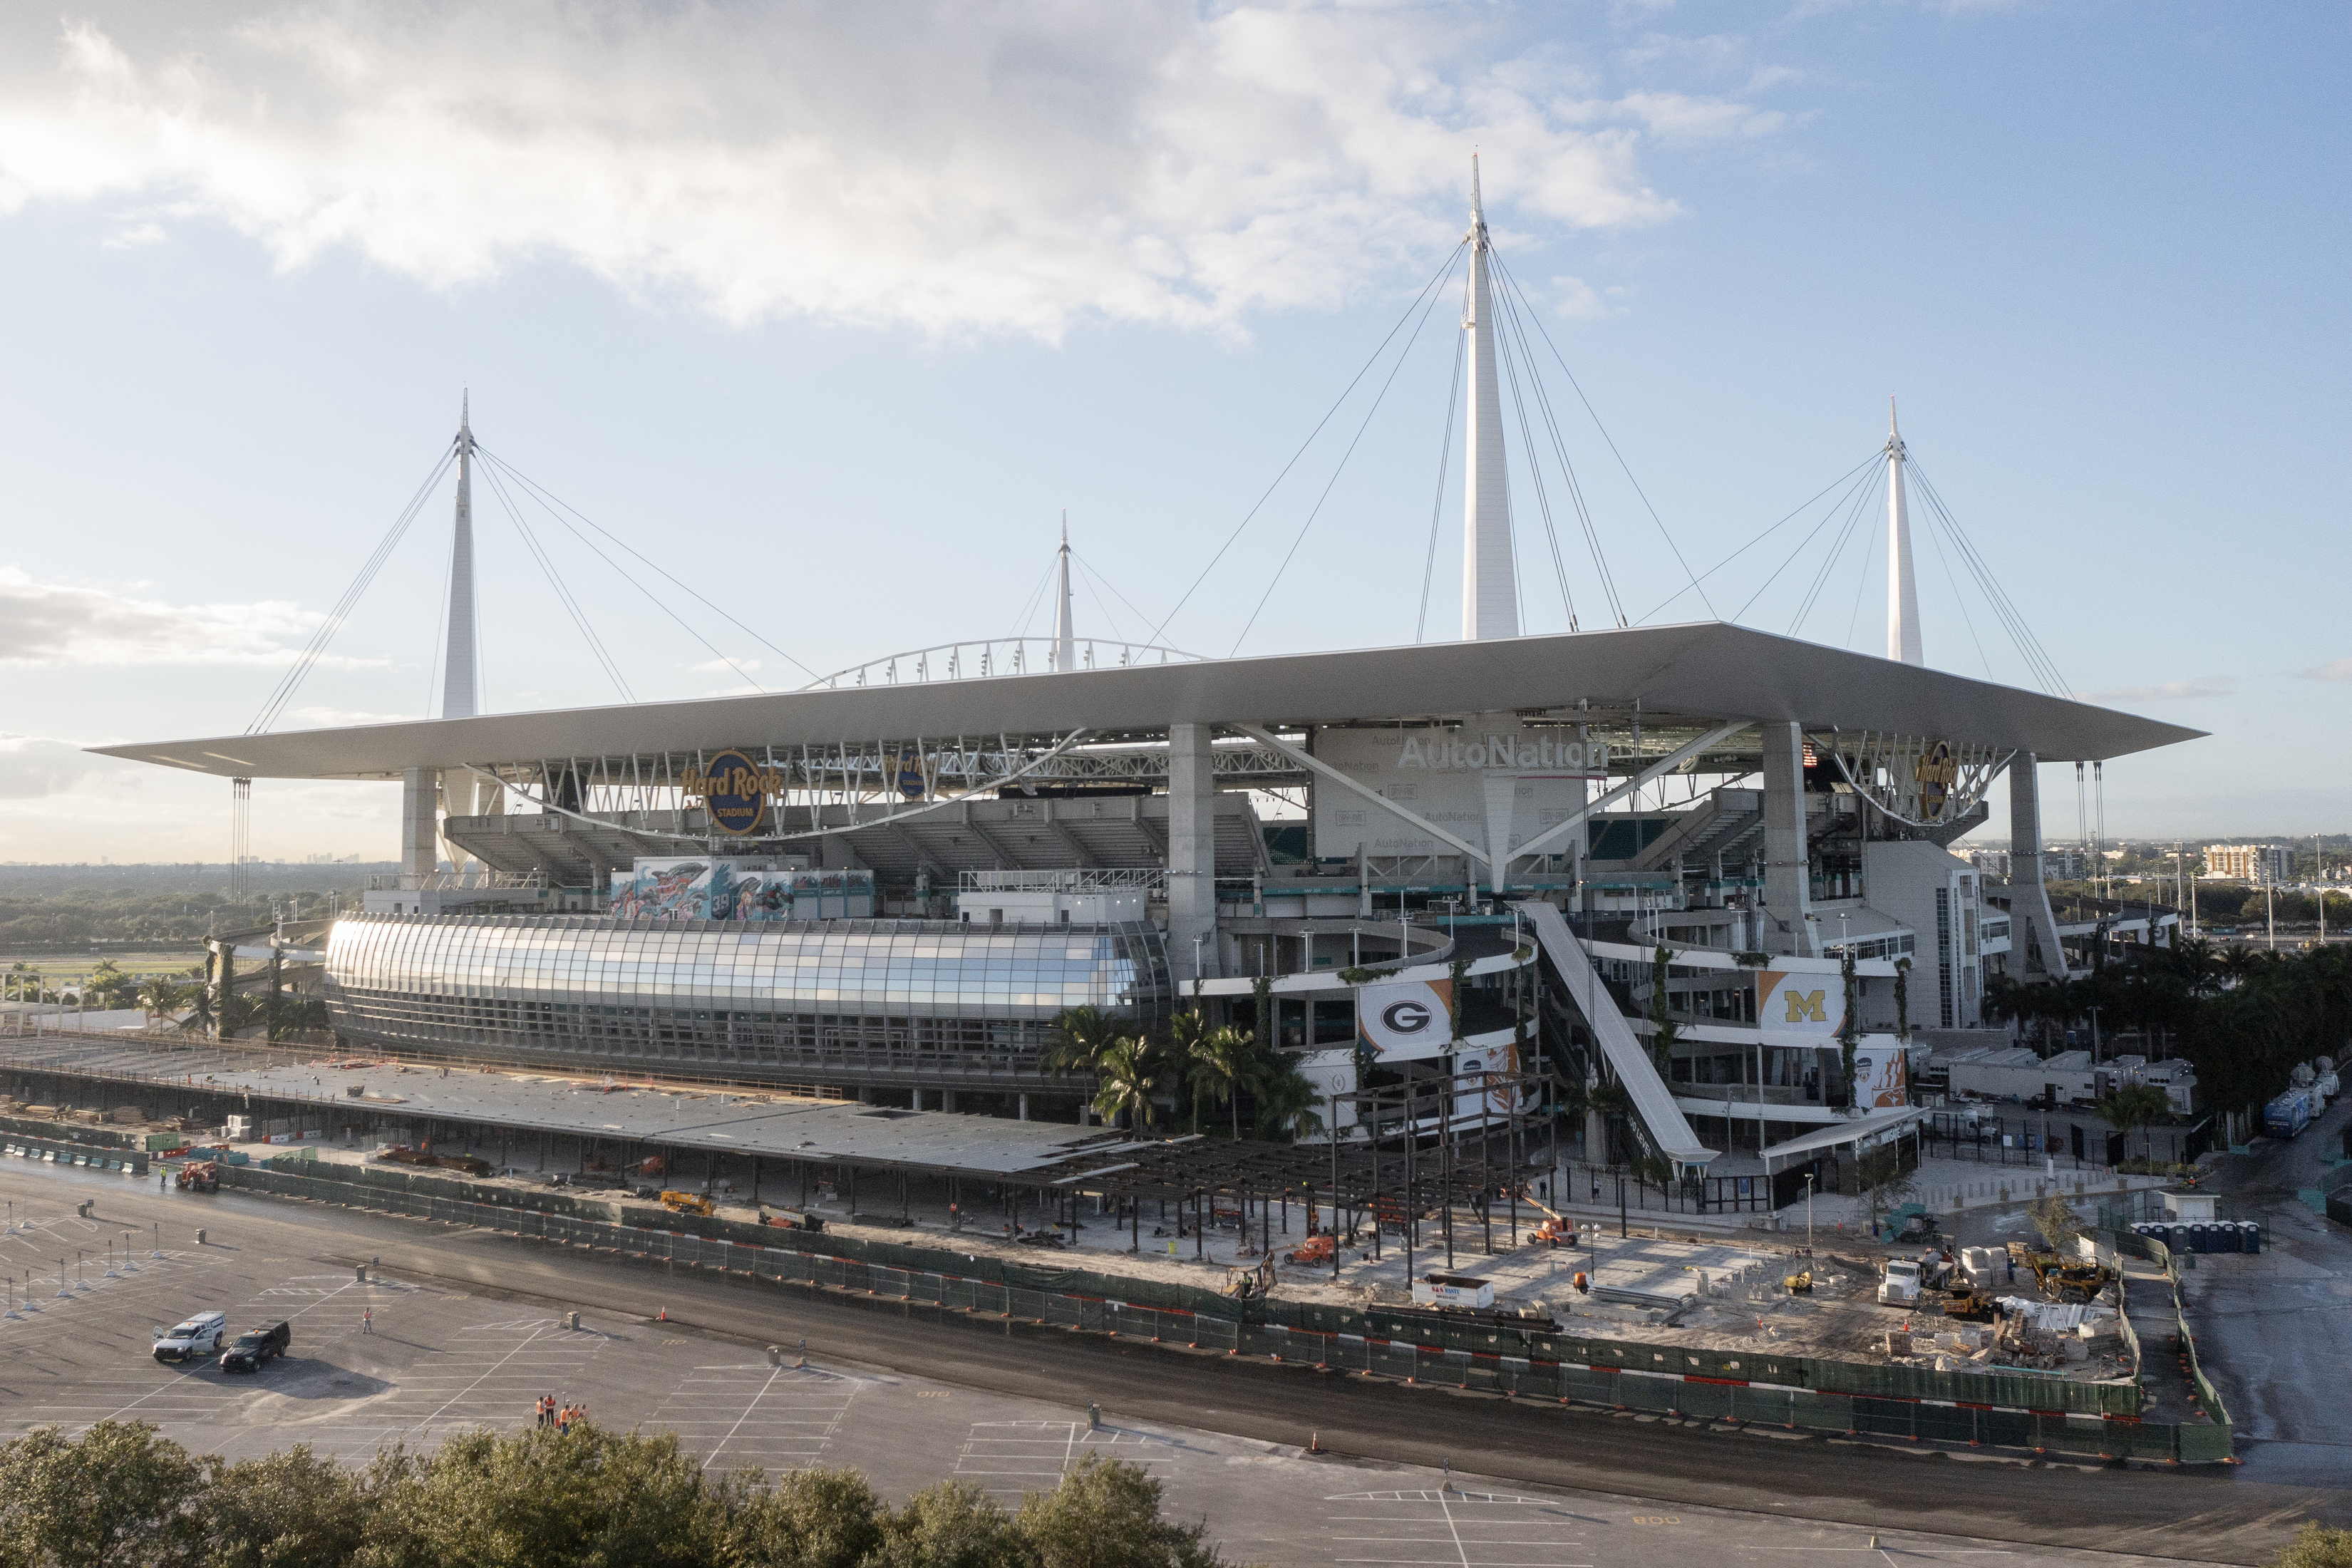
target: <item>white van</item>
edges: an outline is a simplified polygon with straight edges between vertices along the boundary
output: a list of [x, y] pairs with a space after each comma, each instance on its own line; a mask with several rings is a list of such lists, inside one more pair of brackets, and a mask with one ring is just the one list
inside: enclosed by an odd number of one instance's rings
[[218, 1353], [226, 1334], [226, 1321], [225, 1312], [212, 1311], [195, 1315], [167, 1331], [159, 1331], [152, 1351], [157, 1362], [173, 1363], [209, 1359]]

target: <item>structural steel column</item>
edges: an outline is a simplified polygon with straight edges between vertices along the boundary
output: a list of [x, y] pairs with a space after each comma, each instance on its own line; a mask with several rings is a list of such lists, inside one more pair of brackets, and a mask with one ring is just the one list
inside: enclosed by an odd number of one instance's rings
[[1818, 957], [1818, 946], [1810, 919], [1809, 860], [1803, 781], [1803, 733], [1799, 723], [1759, 724], [1763, 755], [1764, 800], [1763, 808], [1766, 868], [1764, 900], [1768, 917], [1762, 935], [1766, 950], [1801, 957]]
[[400, 868], [403, 875], [430, 879], [438, 868], [438, 775], [434, 770], [408, 769], [403, 774]]
[[1222, 972], [1216, 942], [1214, 787], [1212, 726], [1203, 722], [1171, 723], [1168, 741], [1170, 818], [1167, 858], [1170, 962], [1172, 978], [1181, 983], [1194, 978], [1196, 957], [1201, 976], [1215, 977]]
[[2041, 975], [2063, 979], [2068, 968], [2044, 881], [2038, 798], [2038, 758], [2021, 752], [2013, 755], [2008, 766], [2011, 829], [2010, 883], [2012, 927], [2012, 950], [2021, 954], [2021, 978]]

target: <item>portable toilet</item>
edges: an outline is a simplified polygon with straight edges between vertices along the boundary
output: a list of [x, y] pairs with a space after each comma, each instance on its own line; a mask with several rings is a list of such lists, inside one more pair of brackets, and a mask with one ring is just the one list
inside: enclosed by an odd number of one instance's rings
[[2244, 1248], [2247, 1253], [2259, 1253], [2261, 1249], [2261, 1226], [2255, 1221], [2242, 1222]]
[[2197, 1253], [2208, 1253], [2214, 1250], [2211, 1233], [2213, 1227], [2207, 1222], [2198, 1221], [2188, 1226], [2190, 1233], [2190, 1251]]

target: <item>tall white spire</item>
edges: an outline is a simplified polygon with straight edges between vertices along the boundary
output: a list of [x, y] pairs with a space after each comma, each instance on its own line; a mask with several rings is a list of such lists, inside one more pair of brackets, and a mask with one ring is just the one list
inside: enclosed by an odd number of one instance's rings
[[1055, 668], [1066, 673], [1076, 668], [1076, 661], [1071, 573], [1071, 555], [1067, 539], [1066, 509], [1063, 512], [1061, 542], [1058, 553], [1058, 594], [1055, 635]]
[[1489, 279], [1489, 238], [1484, 220], [1477, 157], [1474, 152], [1471, 226], [1467, 238], [1472, 247], [1469, 311], [1465, 321], [1472, 400], [1467, 427], [1462, 634], [1465, 640], [1516, 637], [1519, 631]]
[[441, 718], [475, 717], [478, 710], [478, 690], [473, 546], [470, 509], [470, 468], [474, 445], [469, 430], [469, 393], [461, 395], [461, 422], [457, 438], [458, 471], [446, 629], [444, 691]]
[[1885, 449], [1888, 467], [1888, 546], [1886, 658], [1914, 666], [1924, 664], [1905, 480], [1905, 448], [1896, 422], [1894, 399], [1890, 395], [1890, 433]]

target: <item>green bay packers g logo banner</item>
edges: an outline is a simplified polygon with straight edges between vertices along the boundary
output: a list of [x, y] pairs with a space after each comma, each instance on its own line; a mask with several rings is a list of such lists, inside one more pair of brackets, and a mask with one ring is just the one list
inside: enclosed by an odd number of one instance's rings
[[740, 752], [730, 751], [713, 756], [703, 770], [688, 770], [681, 779], [683, 794], [689, 799], [701, 799], [711, 825], [721, 831], [739, 837], [754, 833], [761, 824], [769, 794], [780, 792], [784, 784], [781, 771], [760, 767]]

